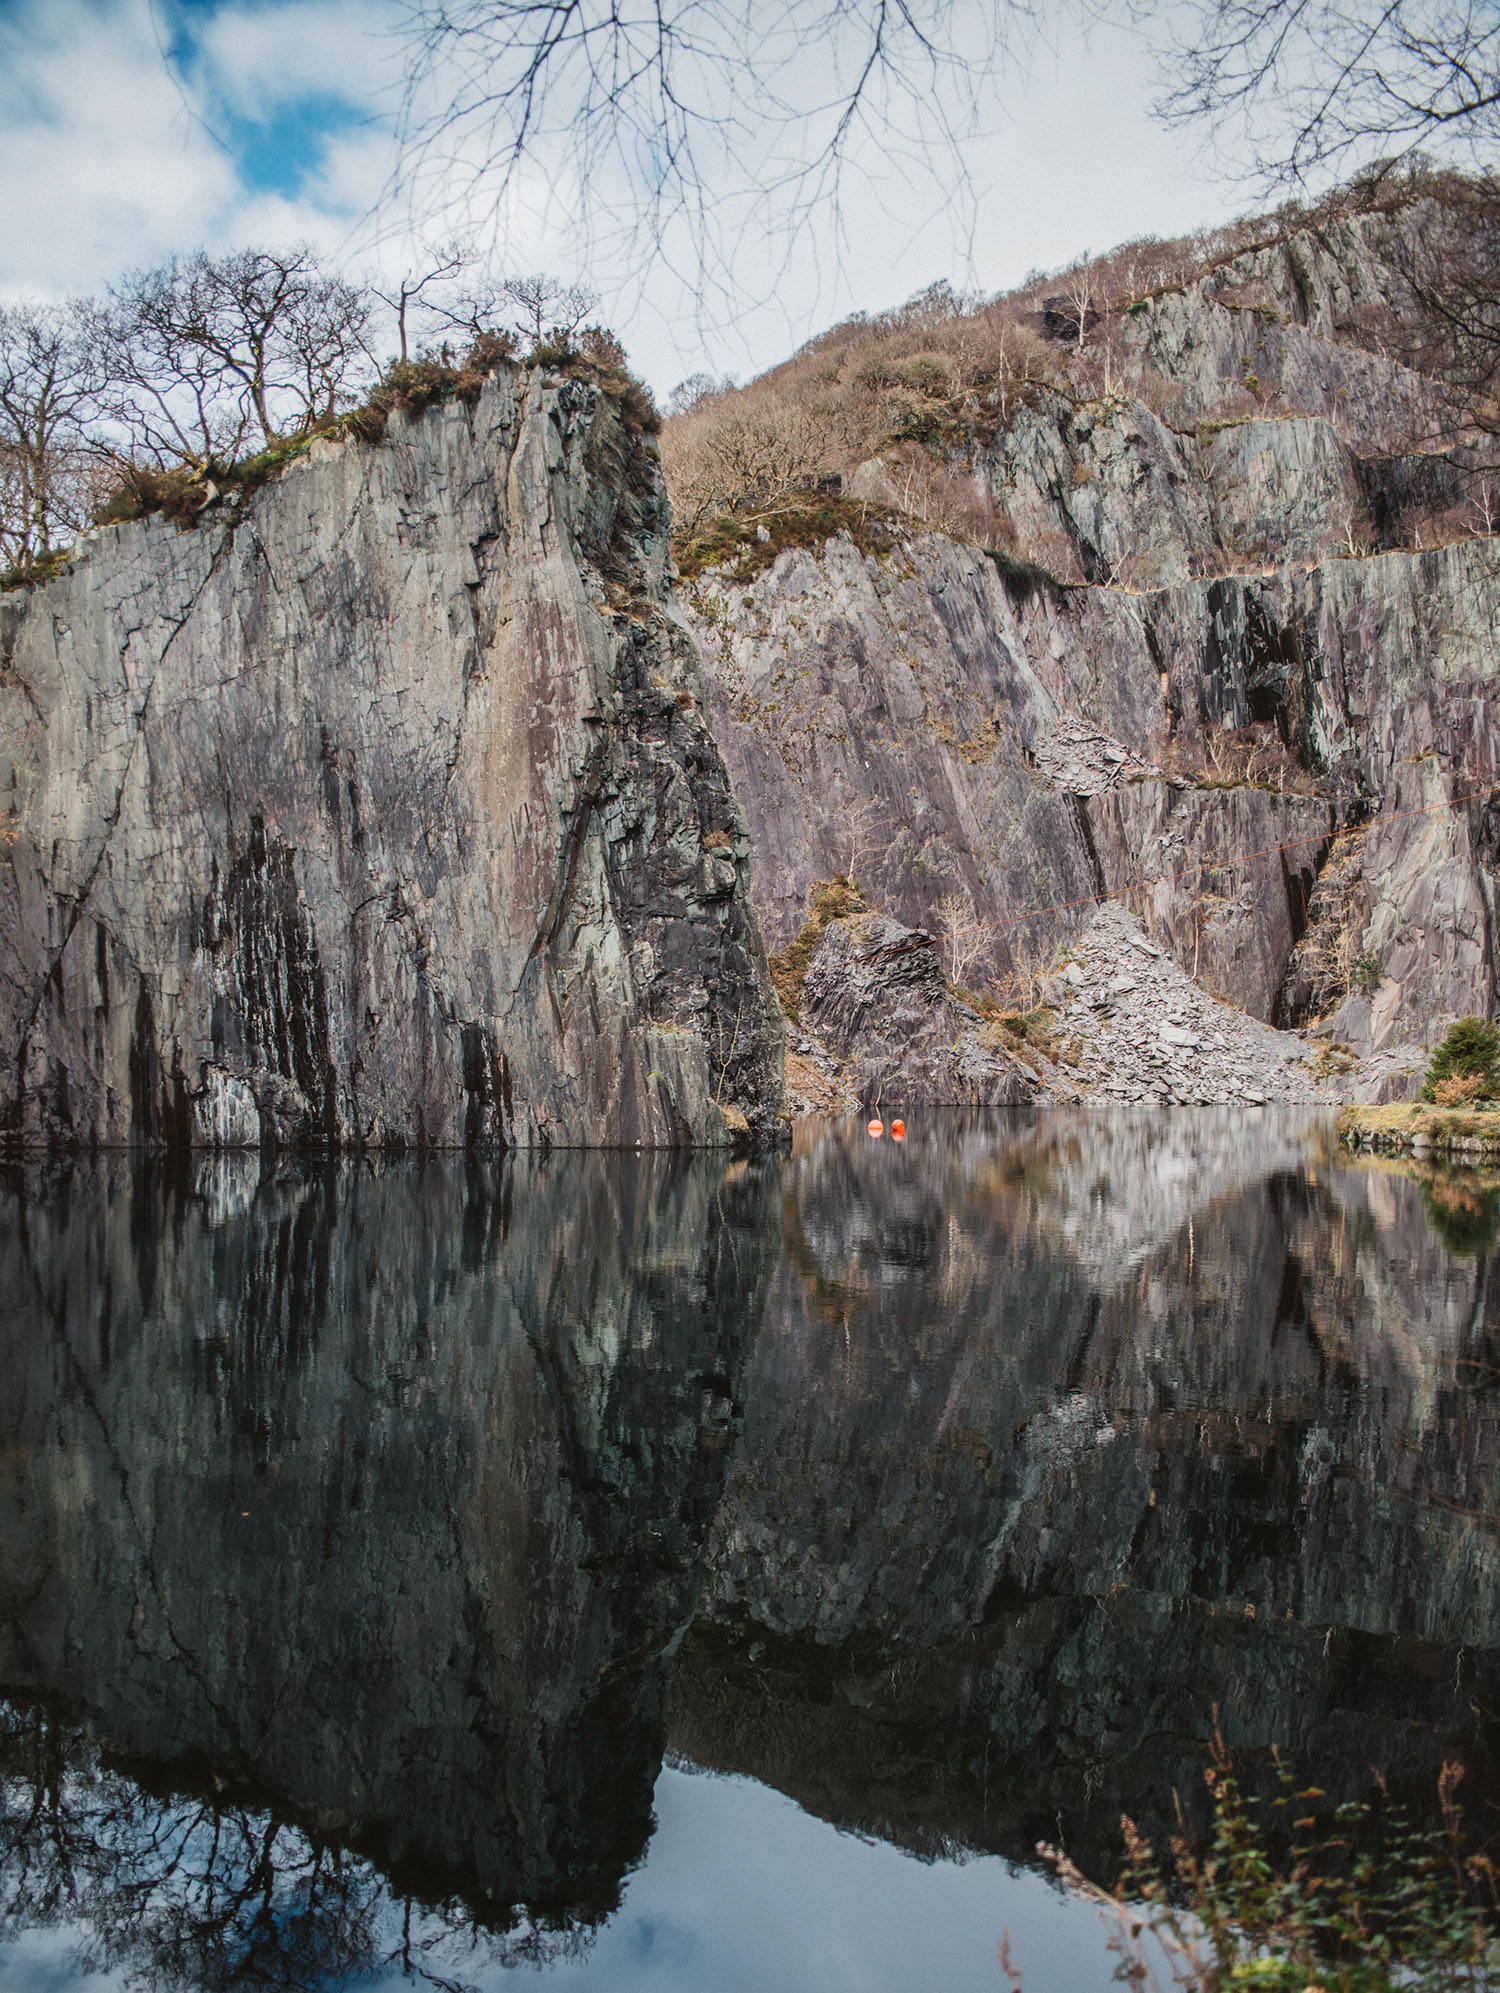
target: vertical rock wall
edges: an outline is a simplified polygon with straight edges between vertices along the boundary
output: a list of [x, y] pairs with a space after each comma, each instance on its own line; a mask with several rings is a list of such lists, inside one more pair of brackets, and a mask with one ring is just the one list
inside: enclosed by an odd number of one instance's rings
[[325, 444], [240, 506], [212, 505], [190, 531], [156, 518], [100, 532], [69, 575], [0, 606], [0, 782], [6, 815], [0, 882], [0, 1110], [7, 1145], [173, 1144], [368, 1147], [703, 1144], [773, 1131], [780, 1108], [781, 1027], [746, 886], [748, 837], [701, 709], [697, 656], [663, 585], [666, 515], [654, 450], [591, 384], [502, 369], [477, 399], [394, 419], [379, 444]]

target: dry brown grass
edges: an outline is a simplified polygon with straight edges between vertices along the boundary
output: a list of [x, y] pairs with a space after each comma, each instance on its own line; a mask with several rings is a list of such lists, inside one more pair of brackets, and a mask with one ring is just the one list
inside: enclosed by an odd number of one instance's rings
[[1316, 776], [1304, 766], [1294, 750], [1281, 740], [1273, 723], [1263, 722], [1239, 728], [1227, 728], [1211, 724], [1194, 733], [1174, 735], [1157, 759], [1164, 774], [1181, 776], [1202, 788], [1254, 787], [1279, 794], [1314, 796], [1322, 793]]
[[[994, 440], [1028, 406], [1136, 400], [1171, 426], [1188, 427], [1182, 392], [1153, 369], [1129, 323], [1170, 291], [1205, 281], [1224, 304], [1277, 316], [1258, 296], [1251, 259], [1306, 227], [1326, 227], [1344, 214], [1385, 215], [1422, 198], [1462, 213], [1476, 183], [1431, 173], [1349, 186], [1311, 208], [1297, 204], [1168, 243], [1146, 237], [1051, 273], [1040, 273], [1011, 293], [987, 300], [962, 296], [939, 283], [895, 310], [845, 319], [743, 389], [710, 386], [664, 424], [661, 448], [680, 538], [687, 544], [720, 516], [771, 509], [823, 481], [826, 496], [864, 464], [890, 488], [880, 494], [909, 516], [997, 552], [1017, 556], [1067, 583], [1082, 581], [1073, 544], [1061, 529], [1045, 544], [1022, 544], [999, 496], [975, 476]], [[1441, 362], [1439, 346], [1390, 310], [1351, 308], [1339, 335], [1376, 350]], [[1274, 389], [1248, 374], [1193, 419], [1200, 431], [1281, 406]], [[1487, 529], [1471, 506], [1419, 525], [1428, 545]], [[1500, 519], [1500, 499], [1487, 508]]]

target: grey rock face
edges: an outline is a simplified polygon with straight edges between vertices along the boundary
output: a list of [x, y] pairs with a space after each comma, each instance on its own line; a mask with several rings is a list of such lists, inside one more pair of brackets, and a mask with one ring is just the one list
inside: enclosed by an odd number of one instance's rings
[[[1366, 960], [1372, 989], [1336, 1006], [1329, 1027], [1362, 1052], [1431, 1041], [1455, 1017], [1495, 1003], [1494, 873], [1500, 824], [1489, 789], [1500, 754], [1493, 710], [1500, 608], [1500, 542], [1479, 539], [1427, 553], [1339, 559], [1139, 594], [1099, 586], [1055, 592], [1017, 588], [977, 551], [922, 532], [882, 563], [834, 540], [820, 559], [796, 550], [743, 590], [703, 579], [687, 599], [712, 690], [714, 727], [751, 824], [757, 898], [774, 947], [796, 933], [810, 884], [854, 866], [870, 898], [912, 928], [932, 926], [940, 898], [965, 900], [981, 934], [970, 979], [1014, 972], [1026, 956], [1047, 956], [1077, 932], [1100, 894], [1119, 897], [1202, 986], [1267, 1022], [1302, 1023], [1309, 985], [1293, 955], [1318, 917], [1349, 958]], [[1341, 826], [1353, 836], [1360, 896], [1316, 894]], [[1266, 741], [1262, 761], [1216, 766], [1224, 735]]]
[[[1189, 976], [1265, 1024], [1321, 1025], [1362, 1054], [1410, 1065], [1455, 1016], [1496, 1007], [1499, 735], [1493, 709], [1500, 608], [1500, 540], [1481, 536], [1417, 552], [1413, 520], [1460, 511], [1477, 532], [1472, 476], [1491, 446], [1464, 426], [1449, 388], [1417, 369], [1423, 335], [1403, 269], [1421, 210], [1350, 215], [1238, 256], [1194, 283], [1141, 301], [1115, 329], [1144, 400], [1107, 387], [1082, 400], [1039, 386], [949, 454], [1014, 519], [1023, 549], [1052, 546], [1065, 585], [917, 526], [881, 559], [831, 539], [818, 555], [793, 549], [744, 586], [701, 575], [684, 591], [712, 690], [715, 729], [750, 820], [757, 900], [774, 947], [796, 934], [812, 882], [853, 870], [870, 900], [913, 929], [938, 926], [944, 900], [976, 934], [963, 982], [1000, 978], [1009, 1003], [1026, 1002], [1037, 971], [1079, 932], [1100, 895], [1118, 898]], [[854, 495], [894, 503], [888, 467], [873, 457], [855, 473]]]
[[828, 926], [809, 967], [801, 1001], [801, 1019], [845, 1065], [861, 1107], [899, 1111], [912, 1105], [1013, 1105], [1036, 1099], [1040, 1090], [1037, 1074], [986, 1041], [980, 1017], [947, 988], [932, 938], [876, 913], [833, 922]]
[[654, 454], [595, 388], [502, 369], [476, 401], [395, 420], [379, 445], [323, 445], [235, 512], [183, 532], [158, 519], [100, 532], [67, 577], [0, 607], [0, 764], [10, 831], [0, 883], [0, 1052], [8, 1144], [184, 1143], [368, 1147], [714, 1144], [730, 1126], [768, 1135], [780, 1110], [781, 1027], [747, 890], [747, 832], [703, 716], [697, 659], [663, 582], [666, 516]]

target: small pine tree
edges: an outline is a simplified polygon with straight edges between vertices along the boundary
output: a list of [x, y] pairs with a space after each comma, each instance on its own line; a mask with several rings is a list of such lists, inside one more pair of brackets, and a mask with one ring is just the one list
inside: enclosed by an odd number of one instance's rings
[[1428, 1069], [1421, 1096], [1424, 1101], [1434, 1101], [1436, 1087], [1443, 1081], [1455, 1078], [1476, 1079], [1480, 1082], [1478, 1097], [1491, 1098], [1500, 1088], [1500, 1077], [1496, 1071], [1497, 1058], [1500, 1054], [1500, 1029], [1474, 1015], [1457, 1020], [1436, 1050]]

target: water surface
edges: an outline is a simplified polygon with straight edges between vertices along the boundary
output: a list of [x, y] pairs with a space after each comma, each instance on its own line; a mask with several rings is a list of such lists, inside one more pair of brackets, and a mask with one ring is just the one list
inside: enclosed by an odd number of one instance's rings
[[1333, 1792], [1367, 1792], [1374, 1767], [1421, 1807], [1445, 1758], [1462, 1758], [1476, 1816], [1495, 1780], [1500, 1678], [1500, 1308], [1489, 1279], [1500, 1193], [1489, 1182], [1349, 1164], [1317, 1116], [1231, 1111], [934, 1118], [898, 1147], [845, 1123], [805, 1127], [785, 1160], [580, 1155], [310, 1170], [255, 1159], [11, 1168], [0, 1191], [4, 1396], [0, 1409], [0, 1986], [350, 1987], [398, 1981], [490, 1986], [537, 1967], [555, 1988], [1002, 1988], [995, 1948], [1007, 1926], [1030, 1993], [1111, 1983], [1099, 1923], [1038, 1871], [1036, 1841], [1062, 1839], [1088, 1872], [1113, 1879], [1122, 1810], [1161, 1835], [1181, 1803], [1201, 1817], [1204, 1755], [1216, 1722], [1249, 1771], [1277, 1744]]

